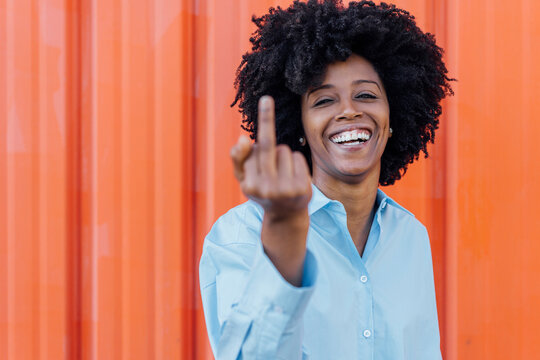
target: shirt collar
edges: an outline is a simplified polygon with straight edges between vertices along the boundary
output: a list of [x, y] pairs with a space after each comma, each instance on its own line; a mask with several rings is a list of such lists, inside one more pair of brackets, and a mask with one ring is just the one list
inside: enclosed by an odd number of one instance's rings
[[331, 201], [331, 200], [324, 195], [313, 183], [312, 186], [312, 196], [310, 201], [308, 205], [308, 212], [310, 216], [322, 208]]
[[[308, 206], [308, 212], [310, 216], [331, 202], [337, 200], [332, 200], [327, 197], [312, 183], [312, 197]], [[376, 205], [378, 203], [377, 213], [384, 209], [388, 205], [398, 208], [412, 215], [414, 215], [404, 208], [391, 198], [387, 195], [380, 189], [377, 189]]]

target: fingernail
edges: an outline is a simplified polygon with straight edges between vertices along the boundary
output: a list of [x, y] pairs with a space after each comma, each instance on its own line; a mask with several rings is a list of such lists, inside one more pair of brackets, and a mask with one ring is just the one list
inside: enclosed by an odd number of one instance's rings
[[261, 108], [265, 110], [269, 108], [270, 107], [271, 97], [267, 95], [265, 95], [260, 98], [260, 104]]

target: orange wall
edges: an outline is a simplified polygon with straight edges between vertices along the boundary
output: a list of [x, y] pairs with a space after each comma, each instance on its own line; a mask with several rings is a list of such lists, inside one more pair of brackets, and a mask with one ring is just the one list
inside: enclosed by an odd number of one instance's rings
[[[0, 0], [0, 359], [210, 359], [198, 289], [197, 268], [203, 237], [217, 217], [242, 199], [228, 159], [228, 150], [240, 133], [238, 112], [229, 107], [234, 95], [233, 78], [242, 53], [249, 49], [250, 15], [261, 14], [273, 4], [287, 5], [290, 1], [250, 0]], [[444, 359], [530, 359], [540, 352], [540, 260], [540, 141], [533, 140], [540, 131], [536, 115], [540, 110], [540, 51], [532, 46], [540, 36], [540, 4], [535, 1], [400, 0], [396, 3], [415, 14], [421, 27], [434, 33], [444, 49], [457, 95], [445, 102], [445, 112], [430, 158], [412, 166], [403, 180], [386, 191], [415, 213], [431, 233]]]

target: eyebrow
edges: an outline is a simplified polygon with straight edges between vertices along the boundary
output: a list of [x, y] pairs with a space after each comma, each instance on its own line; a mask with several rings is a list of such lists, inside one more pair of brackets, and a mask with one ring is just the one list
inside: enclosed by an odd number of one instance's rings
[[[323, 84], [325, 85], [318, 86], [308, 91], [307, 95], [308, 97], [313, 93], [317, 91], [325, 89], [334, 88], [335, 86], [331, 84]], [[357, 85], [363, 83], [370, 83], [374, 84], [378, 87], [381, 92], [382, 90], [377, 82], [370, 80], [366, 80], [360, 79], [352, 82], [353, 85]]]

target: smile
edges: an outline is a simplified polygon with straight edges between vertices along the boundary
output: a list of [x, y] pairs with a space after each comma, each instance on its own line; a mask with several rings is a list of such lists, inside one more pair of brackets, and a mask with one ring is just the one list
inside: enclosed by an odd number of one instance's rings
[[367, 141], [371, 138], [371, 132], [366, 129], [354, 129], [356, 130], [344, 131], [336, 134], [330, 137], [330, 140], [334, 143], [348, 146], [357, 145], [363, 143]]

